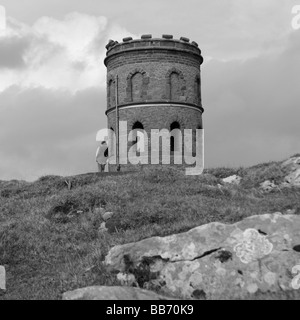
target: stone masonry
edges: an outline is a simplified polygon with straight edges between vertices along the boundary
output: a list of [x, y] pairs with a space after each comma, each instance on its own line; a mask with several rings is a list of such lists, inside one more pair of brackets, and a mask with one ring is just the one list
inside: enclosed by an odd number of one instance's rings
[[[116, 132], [115, 95], [116, 76], [118, 76], [118, 104], [120, 121], [127, 121], [127, 132], [136, 128], [143, 129], [150, 135], [151, 129], [167, 129], [171, 131], [172, 128], [196, 130], [203, 128], [202, 117], [203, 110], [201, 99], [201, 89], [200, 66], [204, 62], [197, 44], [184, 37], [179, 40], [174, 40], [172, 35], [164, 35], [160, 38], [152, 38], [152, 35], [143, 35], [140, 39], [124, 38], [122, 43], [110, 40], [107, 46], [107, 55], [104, 61], [107, 68], [107, 107], [108, 127]], [[171, 145], [171, 153], [177, 148]], [[151, 146], [149, 137], [149, 151]]]

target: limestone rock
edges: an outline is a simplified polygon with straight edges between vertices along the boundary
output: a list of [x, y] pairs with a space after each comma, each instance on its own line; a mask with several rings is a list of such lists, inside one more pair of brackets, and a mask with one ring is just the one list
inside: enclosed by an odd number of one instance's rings
[[300, 166], [300, 156], [294, 156], [296, 157], [292, 157], [282, 163], [282, 167], [286, 167], [287, 168], [291, 171], [293, 171], [299, 168]]
[[99, 230], [99, 232], [105, 232], [109, 230], [106, 228], [106, 223], [104, 222], [102, 223], [101, 224]]
[[140, 287], [157, 290], [162, 294], [170, 295], [185, 299], [227, 299], [244, 298], [260, 290], [262, 292], [284, 290], [293, 290], [292, 283], [295, 276], [292, 272], [294, 267], [300, 264], [300, 215], [283, 215], [279, 213], [249, 217], [237, 223], [228, 225], [216, 222], [194, 228], [188, 232], [164, 237], [154, 237], [137, 242], [113, 247], [106, 256], [105, 263], [109, 269], [135, 275], [136, 280]]
[[295, 209], [288, 209], [287, 211], [286, 209], [286, 214], [295, 214], [297, 210]]
[[103, 220], [106, 221], [110, 220], [112, 218], [114, 214], [113, 212], [105, 212], [102, 216]]
[[266, 181], [260, 184], [260, 189], [265, 192], [270, 192], [276, 188], [278, 188], [277, 185], [272, 182], [268, 180], [266, 180]]
[[4, 266], [0, 266], [0, 290], [6, 290], [6, 271]]
[[95, 208], [94, 211], [95, 214], [98, 214], [102, 216], [106, 213], [104, 212], [106, 212], [104, 208], [100, 207], [99, 208]]
[[123, 286], [133, 286], [137, 287], [138, 286], [136, 280], [135, 276], [133, 274], [119, 273], [118, 272], [117, 279], [121, 284]]
[[137, 288], [129, 287], [117, 287], [95, 286], [93, 287], [88, 287], [64, 293], [63, 296], [63, 300], [168, 300], [171, 299], [157, 294], [153, 292]]
[[286, 169], [289, 173], [285, 178], [284, 181], [283, 186], [293, 186], [300, 187], [300, 155], [299, 157], [295, 156], [297, 157], [293, 157], [282, 163], [282, 167]]
[[300, 167], [299, 165], [299, 169], [296, 170], [292, 172], [288, 175], [285, 178], [285, 182], [286, 182], [293, 186], [299, 186], [300, 188]]
[[239, 185], [241, 181], [242, 178], [240, 176], [235, 175], [222, 179], [223, 182], [226, 183]]

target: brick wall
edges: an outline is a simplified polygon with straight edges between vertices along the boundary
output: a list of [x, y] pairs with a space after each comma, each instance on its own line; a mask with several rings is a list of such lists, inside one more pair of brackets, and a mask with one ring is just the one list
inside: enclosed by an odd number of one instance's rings
[[[144, 107], [144, 106], [125, 109], [119, 109], [119, 121], [127, 121], [127, 130], [126, 135], [133, 130], [133, 126], [137, 121], [141, 123], [148, 136], [149, 162], [150, 164], [151, 138], [151, 129], [158, 129], [160, 130], [165, 129], [171, 131], [171, 127], [172, 123], [177, 122], [179, 125], [183, 135], [182, 138], [182, 150], [184, 150], [184, 129], [193, 129], [193, 146], [192, 153], [195, 153], [195, 129], [199, 129], [203, 128], [202, 119], [202, 115], [200, 111], [177, 106], [161, 106], [163, 105], [156, 106], [156, 105]], [[115, 111], [111, 111], [108, 115], [108, 128], [113, 129], [116, 133], [116, 116]], [[127, 152], [132, 147], [132, 143], [128, 141], [127, 148]]]
[[115, 99], [111, 96], [114, 92], [114, 86], [112, 82], [118, 75], [118, 89], [119, 121], [127, 121], [128, 125], [127, 132], [131, 131], [135, 122], [139, 121], [150, 136], [151, 129], [170, 129], [171, 123], [178, 122], [181, 129], [192, 129], [203, 128], [202, 119], [201, 86], [200, 67], [203, 61], [200, 51], [196, 43], [190, 44], [186, 39], [181, 41], [177, 40], [156, 39], [140, 40], [127, 40], [119, 45], [112, 41], [112, 47], [108, 46], [107, 58], [104, 60], [107, 67], [107, 105], [108, 127], [115, 129]]
[[[190, 56], [181, 52], [176, 53], [166, 50], [162, 50], [165, 52], [126, 52], [122, 55], [117, 55], [108, 60], [107, 86], [109, 86], [110, 81], [118, 75], [119, 97], [118, 95], [120, 105], [132, 102], [131, 91], [131, 84], [137, 73], [142, 76], [142, 82], [140, 100], [145, 102], [158, 101], [188, 102], [201, 106], [201, 101], [200, 90], [196, 90], [196, 84], [201, 85], [199, 81], [200, 77], [200, 61], [194, 56]], [[181, 86], [180, 91], [182, 91], [181, 95], [175, 95], [176, 99], [170, 99], [169, 90], [170, 92], [169, 84], [173, 74], [179, 75]], [[109, 103], [110, 99], [108, 97], [108, 102], [107, 109], [111, 108]], [[108, 87], [107, 91], [110, 91]]]
[[[181, 128], [192, 129], [202, 128], [202, 115], [200, 111], [186, 108], [178, 106], [160, 106], [150, 105], [148, 106], [134, 107], [126, 109], [119, 109], [119, 121], [127, 121], [128, 126], [128, 130], [132, 130], [134, 123], [138, 121], [142, 123], [145, 130], [149, 133], [151, 132], [151, 129], [170, 129], [171, 124], [176, 121], [179, 123]], [[116, 119], [115, 110], [112, 110], [108, 115], [108, 128], [112, 128], [115, 130]]]

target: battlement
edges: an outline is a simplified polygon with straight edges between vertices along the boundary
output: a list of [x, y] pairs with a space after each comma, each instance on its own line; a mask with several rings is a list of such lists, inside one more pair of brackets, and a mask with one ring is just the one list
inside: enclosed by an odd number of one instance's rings
[[197, 43], [193, 41], [191, 42], [187, 37], [182, 37], [178, 40], [174, 39], [172, 35], [162, 35], [162, 38], [152, 38], [152, 34], [145, 34], [147, 35], [142, 35], [140, 39], [134, 39], [130, 37], [123, 38], [123, 42], [119, 43], [118, 41], [110, 40], [106, 46], [107, 51], [106, 55], [105, 64], [107, 59], [108, 58], [116, 54], [125, 52], [145, 50], [168, 50], [179, 51], [189, 53], [198, 56], [201, 60], [201, 64], [203, 60], [201, 55], [201, 51], [199, 48]]

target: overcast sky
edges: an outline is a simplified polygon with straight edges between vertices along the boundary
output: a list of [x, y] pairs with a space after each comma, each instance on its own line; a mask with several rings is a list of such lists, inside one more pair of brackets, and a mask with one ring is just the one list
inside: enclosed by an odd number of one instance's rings
[[205, 162], [206, 167], [219, 166], [246, 166], [271, 160], [281, 160], [300, 151], [300, 30], [294, 30], [291, 25], [293, 5], [300, 4], [300, 0], [147, 0], [0, 0], [0, 4], [6, 9], [6, 31], [0, 20], [0, 180], [21, 179], [31, 181], [48, 174], [68, 175], [95, 171], [96, 132], [106, 126], [106, 103], [105, 82], [106, 72], [103, 62], [107, 40], [112, 39], [121, 42], [123, 37], [130, 36], [135, 38], [148, 32], [159, 38], [163, 33], [172, 34], [178, 39], [185, 36], [199, 43], [205, 60], [202, 69], [202, 92], [205, 111], [203, 116], [205, 129]]

